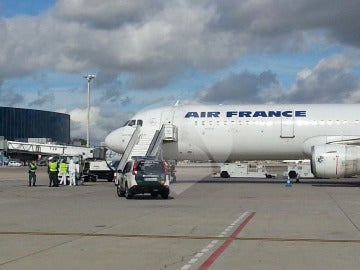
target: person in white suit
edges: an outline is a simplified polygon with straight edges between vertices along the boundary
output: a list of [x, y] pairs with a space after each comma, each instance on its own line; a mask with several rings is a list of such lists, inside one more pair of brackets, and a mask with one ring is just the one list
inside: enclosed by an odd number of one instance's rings
[[75, 176], [76, 170], [76, 166], [72, 159], [71, 158], [68, 168], [69, 178], [70, 184], [68, 185], [73, 186], [71, 185], [76, 185]]
[[76, 162], [75, 164], [76, 172], [75, 170], [76, 185], [78, 185], [78, 182], [80, 178], [80, 167], [79, 162]]

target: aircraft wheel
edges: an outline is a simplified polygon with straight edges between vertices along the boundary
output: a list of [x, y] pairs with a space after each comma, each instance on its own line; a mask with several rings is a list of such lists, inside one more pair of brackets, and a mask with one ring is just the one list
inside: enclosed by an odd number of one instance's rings
[[288, 175], [290, 179], [294, 179], [297, 178], [297, 172], [294, 170], [290, 170], [292, 171], [289, 171]]
[[230, 176], [228, 172], [226, 171], [222, 171], [220, 174], [221, 177], [224, 178], [229, 178]]

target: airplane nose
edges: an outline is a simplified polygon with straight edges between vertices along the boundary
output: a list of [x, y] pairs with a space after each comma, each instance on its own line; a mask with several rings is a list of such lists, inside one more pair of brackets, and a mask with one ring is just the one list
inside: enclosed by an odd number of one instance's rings
[[124, 146], [121, 142], [121, 133], [122, 133], [120, 129], [116, 129], [106, 136], [105, 141], [106, 146], [111, 150], [118, 153], [123, 154], [125, 150]]

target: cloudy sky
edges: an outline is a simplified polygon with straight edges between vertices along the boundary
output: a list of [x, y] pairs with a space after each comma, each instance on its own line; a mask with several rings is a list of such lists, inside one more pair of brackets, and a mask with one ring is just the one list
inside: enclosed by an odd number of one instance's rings
[[87, 82], [81, 75], [94, 74], [98, 77], [91, 82], [91, 137], [93, 145], [103, 140], [107, 133], [121, 125], [131, 115], [139, 109], [161, 105], [170, 105], [179, 100], [184, 103], [194, 101], [209, 104], [314, 103], [360, 103], [360, 0], [300, 0], [296, 1], [284, 0], [126, 0], [0, 0], [0, 106], [6, 106], [63, 112], [71, 115], [71, 134], [73, 138], [86, 138], [86, 104]]

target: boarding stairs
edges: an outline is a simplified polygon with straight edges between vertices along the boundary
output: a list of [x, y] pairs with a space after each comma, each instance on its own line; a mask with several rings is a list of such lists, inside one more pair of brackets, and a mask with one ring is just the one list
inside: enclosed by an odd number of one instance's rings
[[122, 170], [125, 166], [126, 162], [132, 157], [137, 156], [149, 156], [158, 158], [162, 158], [162, 148], [161, 148], [163, 141], [177, 141], [177, 130], [176, 126], [169, 124], [163, 124], [160, 130], [155, 128], [153, 130], [149, 130], [143, 131], [141, 126], [137, 126], [133, 133], [127, 146], [120, 160], [118, 168]]

